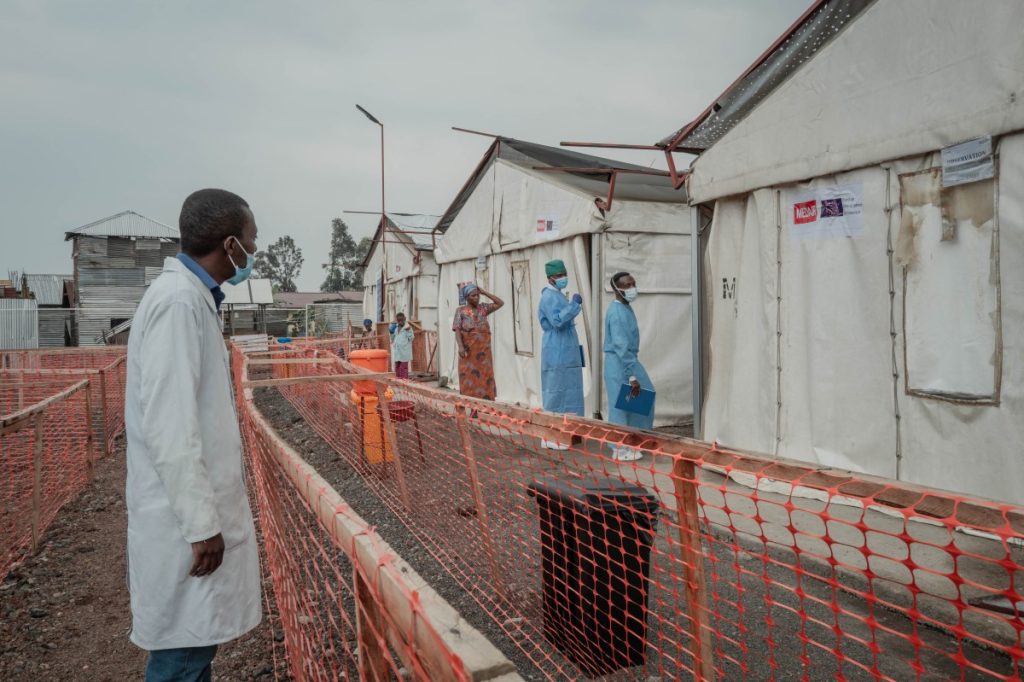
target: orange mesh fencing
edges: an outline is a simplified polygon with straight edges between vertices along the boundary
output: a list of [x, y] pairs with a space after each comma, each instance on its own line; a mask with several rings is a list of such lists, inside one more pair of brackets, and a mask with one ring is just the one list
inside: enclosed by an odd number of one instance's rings
[[27, 551], [35, 551], [43, 532], [53, 521], [61, 507], [76, 496], [91, 478], [95, 453], [91, 413], [89, 381], [52, 377], [37, 382], [21, 373], [0, 372], [0, 581]]
[[[126, 348], [121, 346], [81, 349], [75, 348], [43, 350], [0, 351], [0, 370], [9, 376], [11, 382], [20, 378], [21, 382], [43, 387], [49, 382], [53, 385], [90, 378], [89, 386], [96, 440], [106, 454], [111, 454], [114, 442], [124, 429], [124, 405], [126, 358]], [[17, 394], [11, 399], [21, 399]]]
[[0, 369], [5, 370], [25, 369], [30, 370], [102, 369], [126, 354], [126, 346], [107, 346], [109, 347], [48, 349], [32, 350], [0, 350]]
[[6, 575], [28, 550], [34, 551], [42, 533], [52, 521], [61, 507], [76, 496], [92, 477], [92, 465], [98, 455], [111, 452], [114, 441], [124, 428], [125, 348], [113, 348], [12, 351], [0, 351], [0, 578]]
[[[263, 360], [275, 379], [247, 384], [274, 388], [293, 405], [304, 420], [402, 521], [452, 577], [492, 616], [547, 678], [755, 680], [808, 680], [1021, 679], [1024, 596], [1024, 508], [894, 481], [724, 449], [717, 445], [482, 401], [380, 375], [358, 382], [352, 374], [362, 371], [315, 346], [278, 347]], [[610, 458], [611, 446], [635, 448], [644, 459], [626, 463]], [[565, 450], [541, 448], [541, 439], [565, 444]]]
[[250, 370], [237, 348], [233, 353], [239, 413], [262, 534], [290, 670], [297, 680], [334, 680], [347, 679], [482, 680], [502, 676], [502, 680], [517, 681], [512, 664], [461, 619], [438, 595], [431, 590], [301, 457], [278, 436], [253, 404], [251, 392], [241, 388], [241, 377], [260, 374], [260, 369]]

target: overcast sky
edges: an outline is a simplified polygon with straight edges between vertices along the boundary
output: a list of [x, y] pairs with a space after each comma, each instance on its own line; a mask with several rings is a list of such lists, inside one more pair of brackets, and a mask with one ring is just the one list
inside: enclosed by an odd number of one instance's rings
[[[318, 290], [331, 219], [345, 210], [379, 208], [379, 131], [353, 107], [359, 102], [386, 124], [387, 202], [389, 210], [441, 214], [489, 145], [489, 140], [449, 130], [455, 125], [553, 145], [567, 139], [651, 143], [691, 120], [804, 11], [811, 0], [663, 0], [369, 1], [173, 0], [167, 2], [3, 0], [0, 13], [0, 278], [10, 269], [49, 273], [71, 273], [70, 245], [63, 241], [63, 232], [129, 208], [175, 227], [182, 199], [194, 189], [216, 185], [247, 198], [258, 220], [261, 248], [285, 233], [294, 237], [306, 256], [299, 289]], [[375, 216], [343, 216], [357, 237], [371, 234]], [[665, 167], [655, 154], [600, 152], [626, 160]]]

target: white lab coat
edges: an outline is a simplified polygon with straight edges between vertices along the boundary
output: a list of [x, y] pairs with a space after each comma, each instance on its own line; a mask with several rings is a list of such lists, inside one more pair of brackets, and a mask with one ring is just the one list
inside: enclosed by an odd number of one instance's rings
[[[253, 520], [243, 478], [241, 437], [233, 401], [228, 354], [222, 336], [222, 326], [211, 291], [176, 258], [167, 258], [161, 275], [150, 285], [135, 314], [128, 346], [125, 410], [127, 445], [128, 572], [133, 620], [131, 641], [145, 650], [205, 646], [231, 641], [258, 625], [262, 617], [258, 553]], [[223, 563], [213, 574], [198, 578], [188, 576], [192, 561], [191, 542], [207, 539], [221, 532], [225, 543]]]

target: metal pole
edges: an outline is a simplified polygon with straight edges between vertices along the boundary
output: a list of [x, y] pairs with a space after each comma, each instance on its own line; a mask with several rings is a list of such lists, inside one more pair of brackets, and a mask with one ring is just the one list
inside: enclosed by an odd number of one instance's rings
[[386, 215], [385, 194], [385, 157], [384, 134], [384, 125], [378, 121], [380, 129], [381, 143], [381, 235], [382, 265], [384, 272], [384, 279], [383, 286], [385, 290], [382, 299], [384, 303], [382, 307], [382, 311], [386, 309], [387, 305], [387, 297], [386, 293], [388, 274], [388, 263], [387, 254], [388, 248], [387, 241], [388, 223]]
[[699, 440], [702, 436], [702, 404], [703, 392], [702, 337], [701, 316], [703, 292], [702, 287], [700, 227], [701, 228], [700, 206], [694, 205], [690, 207], [691, 217], [691, 309], [692, 331], [693, 437]]
[[590, 304], [591, 312], [590, 318], [591, 362], [592, 386], [595, 398], [592, 416], [596, 419], [601, 419], [602, 395], [603, 384], [602, 369], [603, 358], [602, 319], [603, 259], [603, 233], [592, 234], [591, 247], [591, 300]]

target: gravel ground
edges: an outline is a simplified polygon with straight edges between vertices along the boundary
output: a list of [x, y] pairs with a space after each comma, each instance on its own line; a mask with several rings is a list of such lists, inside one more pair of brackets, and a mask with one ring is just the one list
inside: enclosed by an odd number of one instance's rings
[[[124, 502], [125, 461], [124, 442], [121, 438], [113, 455], [97, 462], [95, 480], [80, 496], [64, 507], [42, 539], [41, 548], [0, 582], [0, 680], [14, 682], [94, 680], [116, 682], [142, 678], [147, 654], [129, 642], [130, 615], [126, 579], [126, 514]], [[214, 681], [290, 679], [284, 666], [282, 645], [276, 643], [271, 618], [265, 618], [262, 625], [241, 639], [221, 647], [214, 664]]]

